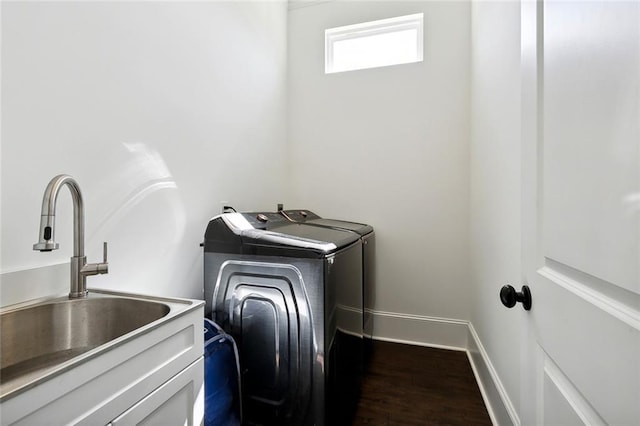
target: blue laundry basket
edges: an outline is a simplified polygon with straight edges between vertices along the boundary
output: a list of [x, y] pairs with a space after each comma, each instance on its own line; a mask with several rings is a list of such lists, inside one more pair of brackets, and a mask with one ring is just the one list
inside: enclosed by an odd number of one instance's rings
[[241, 422], [241, 396], [239, 363], [237, 347], [232, 337], [224, 332], [220, 326], [205, 317], [204, 322], [205, 331], [204, 338], [205, 388], [205, 417], [204, 422], [205, 426], [239, 426]]

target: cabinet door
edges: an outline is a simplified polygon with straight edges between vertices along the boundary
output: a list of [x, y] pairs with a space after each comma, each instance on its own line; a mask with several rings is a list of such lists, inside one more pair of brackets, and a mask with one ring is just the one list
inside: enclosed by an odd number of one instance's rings
[[111, 422], [111, 426], [138, 425], [191, 425], [202, 424], [204, 413], [204, 361], [202, 357], [196, 361]]

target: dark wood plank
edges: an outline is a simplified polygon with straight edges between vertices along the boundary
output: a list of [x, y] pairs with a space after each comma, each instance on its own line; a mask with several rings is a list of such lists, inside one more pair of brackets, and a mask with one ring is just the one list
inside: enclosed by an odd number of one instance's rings
[[399, 426], [428, 425], [492, 425], [466, 354], [462, 352], [393, 343], [378, 341], [374, 341], [372, 355], [363, 381], [362, 392], [354, 419], [353, 425]]

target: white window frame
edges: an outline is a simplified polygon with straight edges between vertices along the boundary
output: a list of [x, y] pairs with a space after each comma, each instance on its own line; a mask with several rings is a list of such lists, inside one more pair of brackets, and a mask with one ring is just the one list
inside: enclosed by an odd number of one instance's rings
[[391, 33], [408, 30], [417, 30], [417, 46], [416, 59], [412, 61], [357, 69], [366, 69], [371, 68], [409, 63], [423, 62], [423, 29], [424, 13], [418, 13], [416, 14], [408, 15], [362, 23], [339, 27], [325, 30], [325, 73], [332, 73], [356, 70], [356, 69], [344, 70], [335, 70], [333, 60], [333, 46], [336, 42], [381, 34]]

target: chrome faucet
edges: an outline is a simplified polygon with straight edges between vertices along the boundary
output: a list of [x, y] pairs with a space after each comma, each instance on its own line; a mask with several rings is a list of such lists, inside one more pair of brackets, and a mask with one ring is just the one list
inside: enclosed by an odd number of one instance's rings
[[71, 272], [70, 277], [70, 289], [69, 298], [81, 298], [87, 296], [86, 277], [90, 275], [104, 274], [108, 273], [107, 250], [107, 243], [104, 241], [103, 252], [103, 263], [87, 264], [84, 252], [84, 212], [83, 201], [80, 189], [76, 181], [70, 175], [58, 175], [51, 180], [45, 190], [43, 197], [38, 243], [33, 245], [33, 250], [44, 252], [59, 249], [59, 244], [55, 242], [55, 216], [58, 193], [63, 186], [67, 185], [72, 195], [73, 203], [74, 228], [73, 233], [74, 248], [70, 263]]

